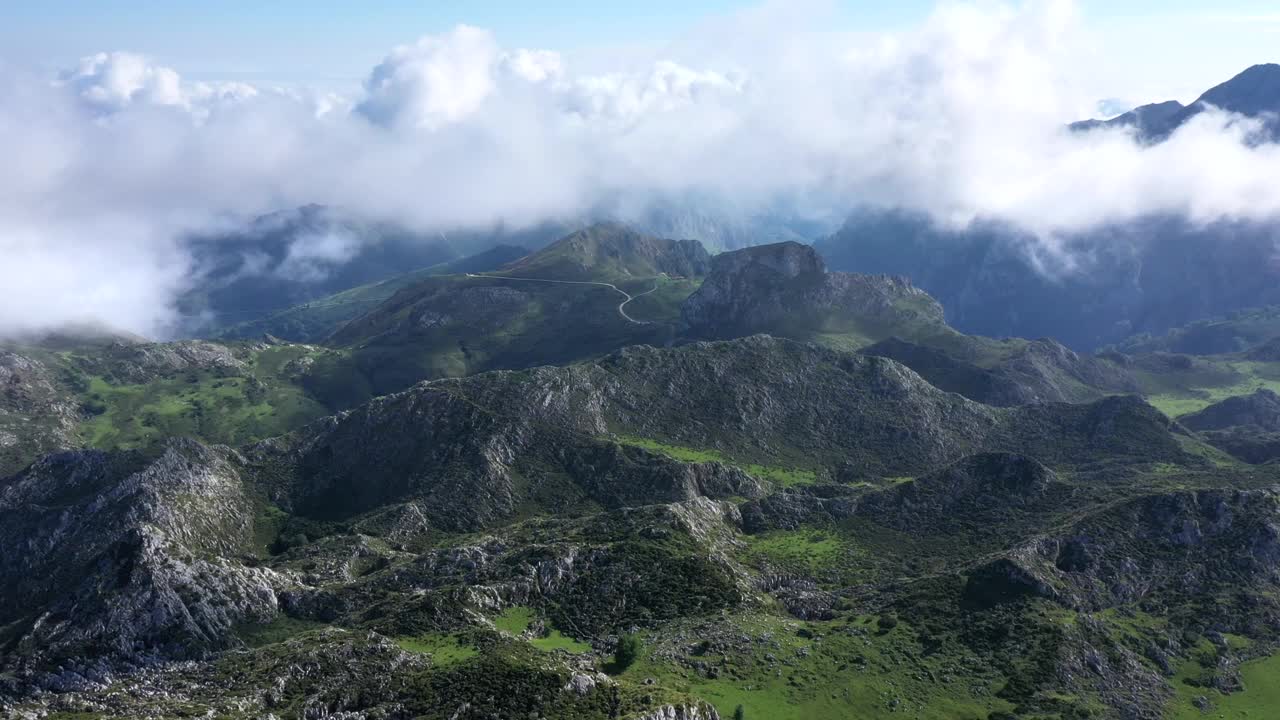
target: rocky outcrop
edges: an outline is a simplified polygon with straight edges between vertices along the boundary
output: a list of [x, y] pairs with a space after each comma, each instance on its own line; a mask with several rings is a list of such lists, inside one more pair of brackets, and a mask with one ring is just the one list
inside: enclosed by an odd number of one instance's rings
[[248, 369], [247, 363], [225, 344], [199, 340], [190, 340], [167, 343], [112, 343], [101, 352], [84, 356], [80, 361], [85, 370], [105, 377], [117, 384], [139, 384], [189, 371], [218, 372], [237, 374]]
[[252, 550], [255, 511], [240, 475], [240, 461], [232, 451], [174, 440], [153, 460], [134, 453], [69, 452], [50, 456], [0, 485], [0, 624], [9, 626], [9, 657], [30, 661], [100, 655], [131, 657], [156, 652], [168, 656], [194, 656], [229, 645], [233, 625], [249, 620], [268, 620], [276, 613], [276, 591], [291, 582], [273, 571], [243, 566], [237, 558]]
[[1100, 609], [1143, 599], [1188, 597], [1225, 591], [1266, 591], [1280, 583], [1280, 496], [1273, 490], [1208, 490], [1149, 495], [1088, 516], [1062, 533], [1034, 541], [1000, 560], [1020, 568], [1005, 575], [1036, 578], [1038, 595], [1051, 594], [1075, 608]]
[[720, 720], [720, 716], [713, 706], [703, 704], [698, 705], [669, 705], [634, 716], [631, 720]]
[[942, 309], [934, 300], [902, 278], [827, 272], [824, 263], [813, 248], [793, 241], [723, 253], [713, 258], [709, 274], [699, 289], [681, 305], [682, 320], [690, 336], [708, 338], [728, 338], [762, 332], [785, 336], [823, 328], [888, 332], [889, 327], [903, 328], [914, 325], [944, 325]]
[[39, 455], [75, 446], [75, 431], [80, 417], [80, 407], [58, 381], [55, 371], [39, 360], [26, 354], [0, 349], [0, 477], [16, 472]]

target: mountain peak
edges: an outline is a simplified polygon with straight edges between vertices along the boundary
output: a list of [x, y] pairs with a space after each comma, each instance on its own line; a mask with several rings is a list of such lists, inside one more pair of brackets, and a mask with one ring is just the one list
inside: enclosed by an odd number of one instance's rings
[[1265, 113], [1280, 111], [1280, 64], [1269, 63], [1251, 66], [1229, 80], [1207, 91], [1198, 99], [1197, 104], [1205, 104], [1252, 117]]
[[[1280, 112], [1280, 64], [1268, 63], [1251, 66], [1230, 79], [1208, 90], [1190, 105], [1184, 106], [1175, 100], [1148, 104], [1108, 120], [1088, 120], [1070, 124], [1073, 131], [1086, 131], [1099, 128], [1132, 127], [1136, 129], [1138, 137], [1147, 142], [1157, 142], [1165, 139], [1194, 116], [1211, 107], [1251, 117], [1258, 117]], [[1273, 137], [1280, 128], [1273, 128]]]
[[563, 280], [606, 280], [611, 278], [652, 277], [662, 274], [686, 277], [706, 275], [710, 262], [710, 256], [701, 244], [693, 240], [674, 240], [652, 237], [618, 222], [600, 222], [577, 231], [554, 242], [541, 250], [506, 267], [504, 271], [513, 276]]

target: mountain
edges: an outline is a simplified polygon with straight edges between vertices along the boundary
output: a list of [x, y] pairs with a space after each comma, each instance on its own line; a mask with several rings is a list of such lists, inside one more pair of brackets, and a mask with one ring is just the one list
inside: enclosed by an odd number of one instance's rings
[[[78, 451], [53, 454], [0, 483], [0, 702], [22, 713], [45, 709], [116, 716], [171, 716], [185, 708], [215, 714], [246, 707], [287, 717], [325, 711], [396, 717], [716, 717], [742, 703], [763, 716], [770, 707], [790, 708], [782, 716], [892, 716], [907, 709], [959, 708], [962, 716], [1094, 709], [1104, 717], [1134, 716], [1132, 708], [1175, 699], [1157, 664], [1193, 663], [1204, 639], [1224, 632], [1262, 644], [1268, 631], [1249, 622], [1271, 616], [1280, 555], [1265, 528], [1278, 507], [1267, 491], [1221, 489], [1268, 482], [1205, 460], [1166, 418], [1136, 398], [992, 408], [940, 390], [893, 360], [759, 336], [669, 348], [632, 347], [591, 362], [428, 382], [239, 450], [172, 439], [148, 451]], [[1236, 592], [1211, 629], [1187, 613], [1228, 586]], [[646, 649], [630, 668], [605, 662], [624, 632], [634, 632]], [[1229, 664], [1211, 672], [1228, 682], [1240, 644], [1213, 651]], [[1137, 583], [1171, 610], [1141, 604], [1126, 587]], [[1190, 583], [1186, 570], [1206, 567], [1202, 585]], [[904, 676], [899, 659], [929, 670]], [[1185, 559], [1168, 549], [1173, 541], [1192, 549]]]
[[841, 231], [814, 244], [833, 270], [902, 275], [937, 299], [946, 309], [948, 322], [962, 332], [995, 337], [1052, 337], [1077, 350], [1094, 350], [1142, 334], [1158, 335], [1190, 323], [1250, 308], [1280, 304], [1280, 266], [1275, 262], [1274, 229], [1265, 223], [1223, 220], [1203, 225], [1172, 217], [1154, 217], [1115, 227], [1107, 227], [1062, 238], [1062, 250], [1078, 260], [1075, 268], [1054, 270], [1027, 253], [1036, 241], [1017, 229], [1001, 223], [978, 222], [962, 230], [941, 229], [926, 218], [911, 213], [866, 211], [853, 216]]
[[667, 344], [676, 335], [679, 304], [696, 288], [707, 265], [708, 254], [697, 242], [654, 239], [617, 224], [601, 224], [569, 235], [543, 249], [491, 273], [453, 275], [422, 279], [397, 291], [395, 295], [339, 329], [326, 343], [344, 350], [349, 358], [331, 366], [321, 365], [314, 370], [315, 382], [328, 388], [350, 384], [358, 377], [360, 401], [374, 395], [397, 391], [425, 379], [460, 376], [493, 369], [512, 369], [598, 357], [632, 343]]
[[1180, 127], [1207, 109], [1214, 108], [1261, 120], [1263, 124], [1262, 135], [1271, 141], [1280, 140], [1280, 121], [1276, 117], [1280, 110], [1280, 64], [1259, 64], [1249, 68], [1227, 81], [1207, 91], [1188, 107], [1174, 101], [1145, 105], [1105, 121], [1091, 120], [1074, 123], [1070, 127], [1077, 131], [1117, 127], [1134, 128], [1138, 138], [1145, 142], [1159, 142], [1165, 140]]
[[705, 282], [682, 304], [681, 315], [687, 333], [693, 337], [726, 338], [761, 332], [796, 338], [847, 336], [849, 345], [865, 344], [894, 332], [940, 333], [946, 331], [942, 308], [929, 296], [901, 278], [827, 272], [824, 263], [812, 248], [792, 241], [723, 253], [713, 259]]
[[1266, 344], [1280, 337], [1280, 306], [1267, 306], [1236, 311], [1227, 315], [1195, 321], [1187, 325], [1174, 328], [1162, 335], [1143, 334], [1128, 338], [1114, 346], [1116, 350], [1132, 354], [1158, 352], [1182, 353], [1196, 355], [1213, 355], [1233, 353], [1255, 349], [1261, 350]]
[[565, 281], [584, 280], [602, 281], [618, 278], [644, 277], [650, 278], [665, 274], [680, 277], [699, 277], [706, 274], [710, 258], [702, 244], [692, 240], [665, 240], [642, 234], [625, 225], [614, 223], [600, 223], [568, 235], [537, 252], [504, 267], [505, 274], [520, 277], [532, 277]]
[[[841, 229], [813, 243], [832, 270], [906, 277], [946, 307], [948, 322], [961, 332], [994, 337], [1051, 337], [1076, 350], [1090, 350], [1127, 341], [1132, 335], [1158, 337], [1175, 328], [1253, 308], [1280, 304], [1274, 222], [1226, 218], [1205, 222], [1174, 214], [1160, 214], [1056, 236], [1054, 253], [1036, 253], [1041, 244], [1031, 233], [997, 218], [979, 218], [962, 228], [941, 227], [919, 213], [892, 208], [859, 210], [851, 215]], [[1147, 106], [1108, 121], [1092, 121], [1074, 126], [1079, 131], [1108, 124], [1137, 126], [1144, 142], [1157, 142], [1210, 105], [1261, 121], [1267, 130], [1253, 142], [1280, 140], [1275, 119], [1280, 111], [1280, 65], [1259, 65], [1212, 89], [1189, 107], [1171, 103]]]

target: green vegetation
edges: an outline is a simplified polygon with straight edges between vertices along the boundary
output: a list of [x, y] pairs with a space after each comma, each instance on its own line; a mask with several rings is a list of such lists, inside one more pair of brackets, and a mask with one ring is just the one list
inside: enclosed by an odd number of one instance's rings
[[297, 342], [321, 342], [344, 324], [372, 310], [402, 290], [430, 277], [471, 272], [481, 272], [494, 270], [527, 254], [527, 250], [519, 247], [500, 246], [479, 254], [404, 273], [386, 280], [355, 287], [315, 300], [278, 311], [260, 319], [230, 327], [222, 333], [221, 337], [255, 339], [267, 334]]
[[442, 668], [463, 662], [479, 655], [479, 651], [458, 635], [434, 633], [422, 635], [396, 638], [397, 645], [407, 651], [431, 656], [433, 667]]
[[1130, 338], [1116, 347], [1119, 351], [1131, 354], [1158, 352], [1185, 353], [1195, 355], [1215, 355], [1235, 353], [1254, 348], [1280, 336], [1280, 305], [1234, 311], [1221, 317], [1194, 322], [1182, 327], [1173, 329], [1161, 336], [1145, 334]]
[[619, 436], [616, 440], [622, 444], [638, 447], [682, 461], [696, 463], [717, 462], [738, 467], [749, 474], [759, 478], [769, 480], [783, 486], [811, 484], [816, 480], [816, 471], [797, 468], [787, 468], [740, 462], [729, 458], [714, 450], [690, 448], [667, 444], [651, 439], [626, 436]]
[[[655, 677], [664, 686], [706, 699], [716, 706], [723, 717], [732, 717], [740, 706], [745, 717], [784, 720], [807, 720], [811, 718], [873, 718], [918, 717], [932, 720], [981, 719], [994, 712], [1013, 710], [1012, 704], [993, 695], [1003, 679], [988, 669], [965, 660], [963, 647], [947, 645], [928, 653], [918, 642], [918, 632], [904, 622], [886, 633], [875, 629], [873, 617], [855, 616], [829, 622], [805, 622], [759, 613], [738, 615], [725, 622], [734, 629], [731, 635], [688, 625], [691, 636], [709, 638], [682, 664], [660, 659], [669, 648], [664, 641], [654, 638], [655, 647], [638, 661], [629, 675]], [[950, 668], [965, 667], [965, 682], [945, 681]]]
[[85, 374], [80, 398], [91, 416], [82, 423], [80, 433], [90, 446], [106, 448], [141, 448], [174, 436], [196, 437], [209, 442], [237, 445], [284, 433], [331, 412], [286, 374], [289, 363], [317, 354], [304, 346], [278, 346], [249, 352], [250, 358], [245, 371], [223, 367], [172, 372], [141, 383], [114, 381], [97, 374]]
[[791, 531], [775, 531], [758, 535], [748, 535], [743, 538], [754, 556], [781, 567], [810, 574], [816, 573], [829, 567], [856, 551], [832, 531], [813, 529]]
[[[547, 627], [544, 634], [529, 639], [530, 644], [541, 650], [549, 652], [561, 650], [571, 653], [583, 653], [591, 651], [591, 645], [576, 640], [551, 627]], [[525, 606], [512, 606], [494, 619], [494, 625], [499, 630], [518, 637], [526, 632], [536, 618], [536, 613], [532, 608]]]
[[[1201, 720], [1206, 717], [1231, 719], [1246, 718], [1260, 719], [1273, 717], [1280, 706], [1280, 654], [1243, 663], [1238, 668], [1244, 690], [1225, 694], [1213, 688], [1201, 687], [1188, 683], [1202, 670], [1201, 663], [1195, 660], [1189, 661], [1183, 665], [1174, 681], [1176, 694], [1168, 709], [1169, 720]], [[1204, 710], [1196, 706], [1196, 698], [1205, 698], [1209, 703]], [[1212, 656], [1216, 661], [1216, 652], [1209, 646]]]
[[1148, 402], [1173, 419], [1194, 412], [1230, 397], [1248, 395], [1260, 389], [1280, 390], [1280, 363], [1247, 361], [1221, 358], [1197, 358], [1184, 369], [1173, 369], [1161, 372], [1143, 371], [1135, 373], [1142, 384]]
[[627, 633], [620, 638], [614, 652], [613, 663], [616, 673], [624, 672], [632, 666], [640, 656], [643, 649], [643, 641], [637, 634]]
[[235, 631], [237, 636], [249, 647], [256, 648], [282, 642], [302, 634], [327, 627], [325, 624], [312, 621], [297, 619], [282, 614], [268, 624], [249, 624], [238, 626]]

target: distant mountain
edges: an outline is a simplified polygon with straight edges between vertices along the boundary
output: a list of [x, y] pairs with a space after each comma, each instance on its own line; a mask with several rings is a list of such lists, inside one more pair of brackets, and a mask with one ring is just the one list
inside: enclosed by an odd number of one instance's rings
[[1071, 124], [1072, 130], [1085, 131], [1099, 128], [1134, 127], [1139, 138], [1147, 142], [1158, 142], [1168, 138], [1172, 133], [1192, 118], [1211, 107], [1263, 120], [1264, 134], [1270, 141], [1280, 139], [1280, 64], [1260, 64], [1251, 67], [1229, 80], [1207, 91], [1187, 107], [1176, 101], [1169, 101], [1145, 105], [1108, 120], [1087, 120]]
[[551, 223], [516, 229], [501, 227], [460, 232], [418, 232], [393, 223], [365, 221], [331, 207], [311, 205], [258, 217], [243, 230], [191, 238], [186, 242], [194, 263], [193, 286], [177, 303], [185, 320], [182, 335], [215, 336], [232, 326], [260, 320], [274, 313], [338, 293], [458, 259], [499, 245], [539, 247], [568, 231], [562, 225]]
[[995, 221], [977, 221], [959, 231], [936, 226], [928, 217], [908, 212], [868, 210], [852, 215], [840, 231], [814, 243], [833, 270], [906, 276], [943, 304], [948, 322], [962, 332], [998, 337], [1052, 337], [1077, 350], [1093, 350], [1146, 332], [1155, 336], [1199, 320], [1250, 308], [1280, 304], [1280, 256], [1276, 247], [1277, 227], [1267, 223], [1228, 219], [1202, 225], [1174, 216], [1153, 216], [1122, 225], [1107, 226], [1060, 238], [1062, 249], [1079, 262], [1074, 268], [1048, 269], [1029, 254], [1037, 240], [1012, 225]]

